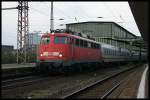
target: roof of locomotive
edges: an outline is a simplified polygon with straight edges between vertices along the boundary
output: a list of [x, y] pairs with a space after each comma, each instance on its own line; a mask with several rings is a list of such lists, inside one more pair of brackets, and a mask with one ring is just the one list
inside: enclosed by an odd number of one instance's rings
[[[66, 33], [49, 33], [42, 35], [42, 37], [47, 36], [63, 36], [72, 37], [84, 40], [88, 40], [87, 41], [100, 44], [103, 49], [103, 47], [108, 48], [112, 48], [112, 49], [116, 48], [117, 49], [119, 47], [108, 44], [100, 42], [99, 42], [92, 40], [91, 40], [87, 38], [82, 37], [75, 35], [70, 34], [65, 32]], [[123, 49], [123, 48], [122, 47], [122, 49]]]
[[65, 36], [72, 37], [80, 39], [85, 40], [92, 42], [97, 43], [99, 44], [100, 43], [93, 40], [86, 38], [75, 35], [70, 34], [65, 32], [66, 33], [47, 33], [43, 35], [42, 36], [42, 37], [49, 36]]
[[42, 35], [42, 37], [49, 36], [69, 36], [67, 34], [69, 33], [46, 33]]

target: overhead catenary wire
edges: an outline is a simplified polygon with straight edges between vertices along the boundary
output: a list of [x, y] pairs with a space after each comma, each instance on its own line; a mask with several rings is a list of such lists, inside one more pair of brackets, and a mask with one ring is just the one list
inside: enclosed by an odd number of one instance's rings
[[[83, 19], [82, 18], [84, 19], [85, 16], [83, 16], [84, 13], [84, 15], [89, 16], [89, 15], [82, 10], [81, 9], [79, 10], [83, 12], [83, 13], [81, 16], [80, 14], [80, 18], [79, 18], [75, 16], [74, 18], [69, 15], [62, 10], [58, 8], [54, 8], [57, 9], [55, 10], [62, 14], [69, 19], [66, 19], [68, 20], [72, 19], [70, 20], [75, 20], [79, 22], [78, 18], [79, 19]], [[32, 7], [32, 9], [38, 12], [43, 15], [48, 16], [50, 16], [44, 12], [38, 10]], [[112, 15], [113, 16], [118, 19], [114, 14], [113, 12]], [[55, 23], [59, 23], [56, 19]], [[79, 6], [77, 3], [76, 6]], [[49, 6], [47, 5], [46, 5], [47, 7]], [[75, 12], [77, 11], [75, 10], [74, 10]], [[77, 12], [78, 14], [80, 13], [78, 12]], [[67, 22], [62, 22], [65, 23]], [[90, 18], [92, 17], [88, 17]], [[69, 6], [69, 8], [70, 8], [70, 7]], [[72, 7], [71, 6], [71, 8], [72, 8]], [[110, 10], [111, 12], [111, 9]], [[120, 16], [119, 17], [120, 19]], [[122, 20], [123, 20], [123, 19], [122, 18]], [[42, 26], [43, 26], [43, 25], [42, 24]], [[121, 24], [121, 26], [122, 26], [122, 25]], [[124, 25], [123, 26], [124, 28]]]
[[86, 17], [91, 18], [86, 12], [87, 11], [83, 11], [83, 9], [79, 6], [78, 2], [76, 5], [81, 9], [78, 11], [83, 12], [80, 14], [84, 15], [85, 18], [88, 18]]
[[[124, 17], [121, 16], [124, 16], [120, 12], [118, 12], [119, 11], [114, 8], [115, 12], [117, 12], [117, 14], [118, 16], [116, 17], [116, 15], [114, 13], [111, 9], [106, 3], [103, 3], [105, 5], [105, 7], [107, 7], [112, 16], [115, 17], [117, 20], [121, 20], [119, 22], [115, 22], [118, 23], [121, 26], [128, 30], [128, 31], [130, 31], [132, 34], [134, 31], [133, 29], [135, 29], [136, 27], [133, 27], [133, 25], [129, 24], [129, 22], [125, 21]], [[130, 25], [131, 27], [126, 27]], [[122, 23], [121, 25], [120, 23]], [[123, 10], [124, 10], [124, 9]], [[123, 11], [124, 12], [124, 11]], [[127, 24], [128, 24], [128, 25]], [[131, 27], [132, 27], [132, 28]], [[130, 28], [130, 29], [129, 29]]]
[[103, 2], [103, 3], [106, 8], [107, 9], [108, 9], [112, 16], [113, 17], [116, 19], [118, 19], [115, 15], [113, 11], [111, 9], [106, 3], [107, 2]]

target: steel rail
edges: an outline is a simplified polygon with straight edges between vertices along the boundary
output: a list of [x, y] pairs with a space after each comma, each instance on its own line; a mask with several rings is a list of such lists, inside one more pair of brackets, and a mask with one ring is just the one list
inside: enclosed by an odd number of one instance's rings
[[[45, 80], [45, 78], [49, 78], [44, 76], [45, 74], [44, 75], [42, 74], [38, 75], [36, 75], [19, 78], [13, 79], [12, 80], [10, 79], [11, 80], [2, 81], [2, 89], [9, 89], [15, 87], [17, 85], [25, 84], [23, 86], [28, 84], [34, 82], [42, 80]], [[44, 77], [44, 78], [43, 79], [43, 77]], [[29, 79], [30, 79], [30, 80], [29, 81]]]
[[[126, 78], [124, 79], [118, 83], [110, 89], [102, 96], [101, 95], [100, 99], [105, 99], [106, 98], [116, 89], [126, 80], [130, 80], [129, 79], [125, 79], [128, 77], [124, 77]], [[128, 76], [130, 77], [132, 75], [136, 73], [136, 72], [132, 73]]]
[[18, 77], [18, 76], [15, 78], [4, 80], [3, 79], [2, 84], [11, 83], [17, 81], [19, 81], [32, 78], [34, 77], [38, 77], [37, 76], [34, 72], [33, 74], [31, 73], [29, 74], [27, 74], [22, 77]]
[[[76, 95], [77, 94], [78, 94], [83, 91], [84, 91], [89, 88], [96, 86], [97, 84], [101, 84], [102, 82], [107, 81], [107, 80], [119, 75], [133, 69], [137, 67], [138, 64], [133, 67], [128, 69], [126, 69], [120, 72], [114, 74], [106, 77], [102, 79], [88, 85], [82, 88], [71, 93], [61, 97], [61, 98], [65, 99], [66, 98], [70, 98]], [[113, 88], [112, 89], [112, 90], [108, 92], [108, 94], [106, 93], [103, 97], [103, 98], [107, 96], [110, 92], [114, 90], [113, 89], [117, 88], [117, 87], [122, 83], [118, 84]]]

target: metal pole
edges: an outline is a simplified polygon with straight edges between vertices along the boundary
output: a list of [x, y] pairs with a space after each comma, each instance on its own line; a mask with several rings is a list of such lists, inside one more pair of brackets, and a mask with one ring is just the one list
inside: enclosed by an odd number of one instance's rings
[[18, 4], [19, 2], [18, 7], [18, 26], [17, 41], [17, 63], [26, 63], [27, 53], [27, 46], [26, 48], [27, 44], [27, 37], [26, 37], [28, 33], [29, 29], [28, 31], [28, 2], [26, 1], [19, 1]]
[[53, 1], [51, 1], [51, 11], [50, 24], [50, 33], [53, 29], [54, 31], [54, 24], [53, 11]]
[[2, 8], [2, 10], [9, 10], [18, 9], [18, 7], [13, 7], [9, 8]]

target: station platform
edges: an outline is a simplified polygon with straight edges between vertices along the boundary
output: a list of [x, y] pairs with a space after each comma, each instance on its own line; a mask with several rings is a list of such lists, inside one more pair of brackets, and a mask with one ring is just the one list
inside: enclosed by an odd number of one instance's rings
[[33, 72], [34, 72], [36, 67], [35, 68], [36, 64], [34, 63], [27, 63], [23, 64], [2, 64], [2, 68], [1, 66], [2, 72], [2, 78], [7, 77], [15, 76], [15, 75], [28, 73]]
[[26, 63], [24, 64], [2, 64], [2, 71], [4, 69], [8, 69], [21, 68], [34, 67], [37, 65], [34, 63]]
[[148, 64], [143, 65], [145, 66], [145, 70], [143, 72], [140, 83], [137, 94], [137, 98], [149, 98], [149, 92], [148, 94], [149, 90], [149, 82], [148, 84], [149, 80], [149, 68]]

